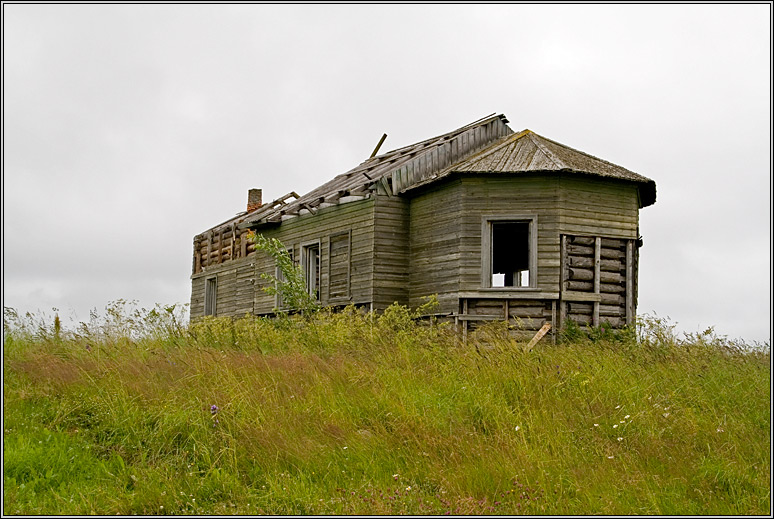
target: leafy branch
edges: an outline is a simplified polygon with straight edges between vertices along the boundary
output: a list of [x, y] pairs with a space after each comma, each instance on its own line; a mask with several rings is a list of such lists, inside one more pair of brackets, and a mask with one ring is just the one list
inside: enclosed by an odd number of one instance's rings
[[[302, 268], [297, 264], [293, 260], [282, 242], [275, 238], [268, 238], [261, 234], [250, 232], [246, 237], [255, 244], [256, 250], [261, 250], [273, 258], [280, 273], [280, 277], [267, 273], [261, 273], [261, 278], [270, 282], [263, 290], [268, 294], [279, 297], [280, 303], [293, 311], [298, 311], [305, 315], [319, 311], [321, 306], [315, 297], [308, 292]], [[274, 312], [281, 313], [280, 308], [275, 308]]]

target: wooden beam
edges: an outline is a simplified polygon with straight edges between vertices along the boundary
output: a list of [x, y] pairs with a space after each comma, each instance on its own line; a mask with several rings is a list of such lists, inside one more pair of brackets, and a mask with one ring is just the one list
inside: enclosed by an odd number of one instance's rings
[[560, 296], [559, 313], [558, 326], [563, 327], [565, 323], [567, 314], [567, 304], [564, 300], [564, 293], [567, 289], [564, 282], [570, 279], [570, 272], [567, 255], [567, 234], [560, 234], [560, 262], [561, 266], [560, 285], [559, 290], [560, 288], [559, 298]]
[[633, 289], [634, 285], [633, 274], [633, 240], [628, 240], [626, 243], [626, 324], [629, 325], [634, 323], [635, 314], [634, 307], [634, 298]]
[[562, 295], [562, 301], [583, 302], [597, 302], [601, 301], [601, 294], [597, 293], [597, 294], [585, 292], [565, 291]]
[[385, 140], [388, 134], [384, 133], [369, 158], [372, 158], [376, 156], [380, 148]]
[[528, 351], [532, 349], [538, 341], [540, 341], [551, 328], [551, 322], [546, 322], [535, 335], [532, 339], [527, 345], [526, 348]]
[[[599, 295], [601, 282], [600, 276], [601, 266], [601, 238], [597, 236], [595, 239], [594, 256], [594, 293]], [[592, 326], [598, 326], [599, 322], [599, 301], [594, 301], [592, 320]]]

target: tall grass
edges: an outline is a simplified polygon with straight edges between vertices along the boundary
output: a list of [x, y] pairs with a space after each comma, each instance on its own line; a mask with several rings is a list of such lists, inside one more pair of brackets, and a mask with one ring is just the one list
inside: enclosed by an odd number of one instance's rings
[[64, 331], [51, 320], [19, 315], [7, 308], [4, 323], [4, 514], [428, 514], [770, 514], [770, 349], [751, 349], [708, 332], [679, 339], [667, 319], [643, 318], [637, 331], [571, 329], [555, 346], [545, 339], [529, 352], [500, 325], [485, 326], [465, 344], [448, 326], [415, 322], [407, 309], [395, 306], [379, 317], [354, 311], [275, 320], [206, 318], [187, 326], [180, 306], [134, 311], [121, 301], [74, 331]]

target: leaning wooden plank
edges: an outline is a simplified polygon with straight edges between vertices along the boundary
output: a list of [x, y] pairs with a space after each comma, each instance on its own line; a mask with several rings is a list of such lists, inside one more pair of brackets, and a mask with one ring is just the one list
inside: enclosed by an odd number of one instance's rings
[[551, 328], [551, 322], [546, 322], [535, 335], [532, 339], [527, 345], [526, 348], [529, 352], [537, 343]]

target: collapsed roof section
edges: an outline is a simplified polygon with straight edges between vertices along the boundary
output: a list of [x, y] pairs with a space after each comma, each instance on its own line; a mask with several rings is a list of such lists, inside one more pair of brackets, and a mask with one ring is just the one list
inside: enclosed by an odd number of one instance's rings
[[373, 157], [302, 196], [292, 192], [255, 210], [243, 213], [210, 229], [214, 230], [235, 224], [241, 229], [280, 225], [285, 220], [307, 214], [314, 214], [322, 208], [367, 198], [374, 192], [391, 196], [403, 194], [456, 173], [509, 174], [544, 172], [568, 172], [636, 182], [640, 189], [640, 205], [645, 207], [655, 202], [656, 190], [654, 181], [624, 168], [542, 137], [529, 130], [516, 133], [507, 126], [508, 121], [504, 115], [493, 114], [448, 133]]

